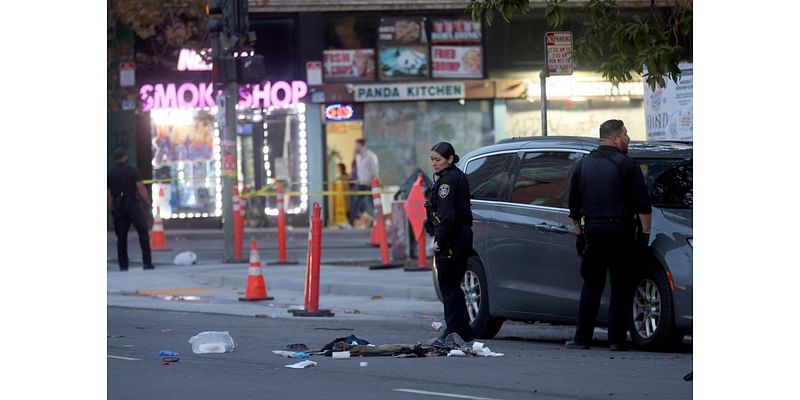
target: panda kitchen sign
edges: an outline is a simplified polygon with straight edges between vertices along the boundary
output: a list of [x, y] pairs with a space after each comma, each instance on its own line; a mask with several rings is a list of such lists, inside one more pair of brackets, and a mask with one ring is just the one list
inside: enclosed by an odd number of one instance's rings
[[394, 101], [423, 100], [450, 99], [463, 99], [466, 94], [464, 82], [423, 82], [425, 83], [389, 84], [356, 85], [353, 87], [355, 102]]

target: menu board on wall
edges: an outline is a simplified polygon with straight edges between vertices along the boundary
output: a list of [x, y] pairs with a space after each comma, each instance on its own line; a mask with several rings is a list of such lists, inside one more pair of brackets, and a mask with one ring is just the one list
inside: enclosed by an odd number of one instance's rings
[[437, 78], [482, 78], [483, 74], [482, 67], [482, 54], [480, 46], [432, 46], [432, 77]]
[[382, 44], [425, 44], [428, 42], [426, 33], [424, 17], [416, 18], [387, 18], [381, 18], [379, 29], [379, 42]]
[[362, 81], [375, 79], [375, 51], [372, 49], [353, 49], [349, 50], [327, 50], [323, 51], [324, 80], [327, 82], [344, 81]]
[[431, 34], [431, 43], [481, 43], [481, 23], [472, 21], [468, 19], [433, 19]]
[[428, 47], [423, 45], [411, 45], [409, 46], [392, 46], [379, 49], [379, 76], [381, 80], [391, 80], [413, 78], [427, 78], [429, 75]]

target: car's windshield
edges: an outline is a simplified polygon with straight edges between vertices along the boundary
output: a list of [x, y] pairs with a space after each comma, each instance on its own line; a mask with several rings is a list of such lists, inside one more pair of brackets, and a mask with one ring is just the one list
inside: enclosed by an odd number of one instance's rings
[[652, 205], [664, 208], [692, 208], [693, 200], [692, 159], [644, 159], [640, 158], [636, 160], [640, 163], [649, 193]]

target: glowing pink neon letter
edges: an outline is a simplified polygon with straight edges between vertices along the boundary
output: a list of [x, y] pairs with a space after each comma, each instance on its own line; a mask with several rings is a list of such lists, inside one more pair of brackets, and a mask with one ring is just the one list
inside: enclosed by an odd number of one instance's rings
[[159, 84], [155, 85], [155, 103], [153, 108], [177, 108], [176, 91], [175, 84], [171, 83], [166, 86], [166, 91], [163, 84]]
[[[178, 88], [177, 92], [177, 96], [178, 104], [180, 108], [192, 108], [198, 105], [199, 92], [197, 86], [192, 83], [184, 83]], [[191, 93], [191, 100], [186, 100], [185, 96], [187, 92]]]
[[298, 103], [300, 99], [304, 97], [307, 93], [307, 84], [303, 81], [292, 81], [292, 103], [293, 105]]
[[143, 103], [142, 108], [142, 112], [147, 112], [154, 108], [154, 99], [152, 93], [154, 89], [153, 85], [145, 84], [140, 89], [140, 98]]
[[[284, 81], [278, 81], [273, 84], [271, 91], [272, 102], [274, 106], [278, 107], [287, 105], [292, 103], [292, 89], [288, 83]], [[284, 94], [282, 99], [279, 98], [278, 93], [283, 90]]]
[[[270, 97], [270, 82], [265, 82], [263, 91], [260, 88], [260, 84], [253, 85], [252, 94], [253, 99], [251, 107], [255, 108], [264, 107], [268, 107], [271, 105], [271, 99], [273, 103], [275, 103], [273, 94], [272, 100]], [[263, 106], [260, 104], [263, 99]]]

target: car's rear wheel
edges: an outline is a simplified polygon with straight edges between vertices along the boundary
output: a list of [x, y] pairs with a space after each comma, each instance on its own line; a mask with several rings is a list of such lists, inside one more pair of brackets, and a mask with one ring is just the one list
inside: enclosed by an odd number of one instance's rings
[[672, 293], [666, 274], [661, 267], [651, 266], [637, 279], [634, 292], [632, 306], [633, 316], [629, 331], [635, 346], [642, 349], [651, 350], [659, 350], [672, 348], [681, 343], [684, 335], [675, 326], [674, 307]]
[[487, 339], [491, 339], [498, 333], [504, 323], [504, 319], [492, 317], [489, 312], [488, 286], [483, 266], [479, 258], [473, 256], [468, 259], [467, 270], [461, 283], [461, 287], [465, 295], [465, 299], [473, 333], [476, 338]]

